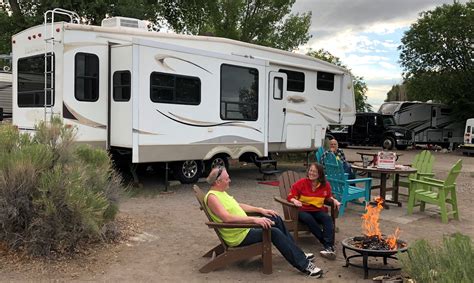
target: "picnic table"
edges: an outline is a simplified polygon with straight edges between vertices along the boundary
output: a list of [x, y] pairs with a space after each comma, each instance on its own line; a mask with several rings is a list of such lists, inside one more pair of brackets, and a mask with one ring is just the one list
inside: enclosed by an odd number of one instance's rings
[[[417, 169], [407, 166], [401, 165], [397, 165], [394, 169], [378, 168], [375, 166], [369, 166], [365, 167], [360, 163], [355, 163], [351, 166], [353, 170], [367, 173], [369, 178], [374, 173], [380, 173], [380, 185], [372, 186], [371, 190], [372, 189], [380, 188], [380, 196], [384, 201], [384, 207], [388, 209], [389, 208], [385, 203], [392, 203], [396, 204], [400, 207], [403, 205], [398, 201], [399, 191], [399, 174], [405, 174], [416, 173]], [[389, 174], [393, 174], [395, 176], [394, 179], [393, 186], [387, 189], [387, 179]], [[386, 191], [393, 191], [392, 197], [391, 201], [386, 199]]]

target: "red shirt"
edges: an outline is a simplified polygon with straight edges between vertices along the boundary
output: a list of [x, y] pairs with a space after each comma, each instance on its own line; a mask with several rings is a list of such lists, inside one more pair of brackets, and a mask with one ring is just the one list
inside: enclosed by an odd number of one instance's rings
[[294, 198], [302, 202], [304, 204], [299, 209], [302, 211], [323, 211], [327, 212], [329, 210], [324, 205], [324, 200], [332, 197], [331, 187], [328, 181], [324, 186], [320, 184], [318, 188], [314, 192], [312, 189], [313, 184], [311, 180], [307, 178], [302, 178], [292, 185], [291, 190], [287, 198], [288, 202], [293, 198]]

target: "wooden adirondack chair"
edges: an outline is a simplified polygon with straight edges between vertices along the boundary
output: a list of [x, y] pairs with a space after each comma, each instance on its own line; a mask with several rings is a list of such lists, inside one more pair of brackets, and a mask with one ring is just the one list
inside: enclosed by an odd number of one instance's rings
[[[442, 223], [448, 223], [448, 216], [453, 215], [454, 219], [459, 220], [459, 212], [457, 204], [456, 189], [456, 179], [462, 168], [462, 159], [459, 159], [452, 167], [447, 177], [444, 181], [428, 177], [425, 177], [421, 180], [412, 178], [411, 180], [410, 195], [408, 205], [408, 215], [412, 214], [416, 202], [419, 201], [420, 211], [424, 211], [426, 203], [434, 204], [440, 207]], [[452, 210], [448, 213], [446, 204], [450, 204], [452, 206]]]
[[[423, 179], [423, 177], [431, 177], [435, 176], [432, 170], [435, 158], [429, 150], [424, 150], [416, 155], [415, 155], [414, 159], [410, 167], [417, 169], [417, 172], [409, 175], [405, 178], [399, 178], [399, 187], [403, 187], [410, 188], [410, 179]], [[407, 191], [410, 192], [410, 190]]]
[[220, 228], [261, 228], [261, 226], [256, 224], [236, 223], [217, 223], [212, 220], [208, 211], [205, 206], [204, 201], [205, 194], [202, 191], [196, 184], [193, 188], [197, 199], [200, 205], [201, 210], [203, 210], [210, 222], [206, 222], [207, 227], [214, 229], [221, 243], [202, 256], [204, 257], [209, 257], [212, 259], [199, 270], [202, 273], [207, 273], [214, 270], [232, 263], [256, 256], [262, 256], [263, 266], [263, 274], [272, 274], [272, 261], [271, 257], [272, 253], [272, 246], [270, 229], [264, 229], [262, 235], [262, 242], [256, 243], [251, 245], [240, 247], [231, 247], [226, 244], [222, 238], [219, 231]]
[[[363, 197], [365, 201], [364, 205], [370, 201], [370, 193], [372, 181], [372, 178], [348, 179], [348, 175], [344, 173], [344, 169], [342, 163], [337, 160], [334, 154], [330, 153], [327, 154], [325, 162], [326, 178], [329, 182], [331, 184], [332, 192], [335, 198], [339, 200], [341, 203], [339, 210], [340, 217], [343, 215], [348, 202], [356, 200]], [[359, 183], [364, 183], [364, 187], [357, 187], [356, 184]]]
[[[299, 241], [298, 240], [300, 231], [310, 231], [308, 227], [305, 224], [298, 221], [298, 207], [292, 203], [287, 201], [287, 197], [291, 191], [291, 187], [293, 184], [304, 176], [294, 171], [285, 171], [280, 175], [279, 180], [280, 197], [273, 197], [276, 201], [282, 204], [283, 208], [285, 225], [289, 231], [293, 232], [295, 242]], [[334, 227], [334, 231], [336, 231], [336, 219], [338, 216], [338, 212], [337, 208], [333, 205], [332, 201], [327, 201], [326, 205], [330, 207], [330, 214], [332, 218]], [[335, 239], [335, 235], [333, 235], [333, 239]]]

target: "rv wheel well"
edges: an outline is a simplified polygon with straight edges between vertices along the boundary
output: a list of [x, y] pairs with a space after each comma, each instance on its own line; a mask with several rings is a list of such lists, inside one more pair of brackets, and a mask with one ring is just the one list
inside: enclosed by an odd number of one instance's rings
[[254, 162], [258, 157], [258, 155], [256, 153], [252, 152], [246, 152], [239, 157], [239, 161], [242, 162]]

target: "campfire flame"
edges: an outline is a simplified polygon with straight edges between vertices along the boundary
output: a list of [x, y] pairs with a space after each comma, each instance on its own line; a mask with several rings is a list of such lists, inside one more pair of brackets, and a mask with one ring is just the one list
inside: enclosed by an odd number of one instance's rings
[[384, 200], [379, 197], [376, 200], [376, 206], [370, 205], [372, 204], [367, 204], [366, 209], [367, 212], [362, 216], [363, 221], [362, 226], [363, 234], [369, 237], [376, 237], [382, 241], [386, 241], [389, 246], [393, 250], [397, 248], [397, 241], [400, 233], [400, 229], [398, 227], [393, 235], [388, 236], [386, 240], [382, 238], [382, 234], [379, 225], [379, 219], [380, 213], [383, 209], [383, 204]]

